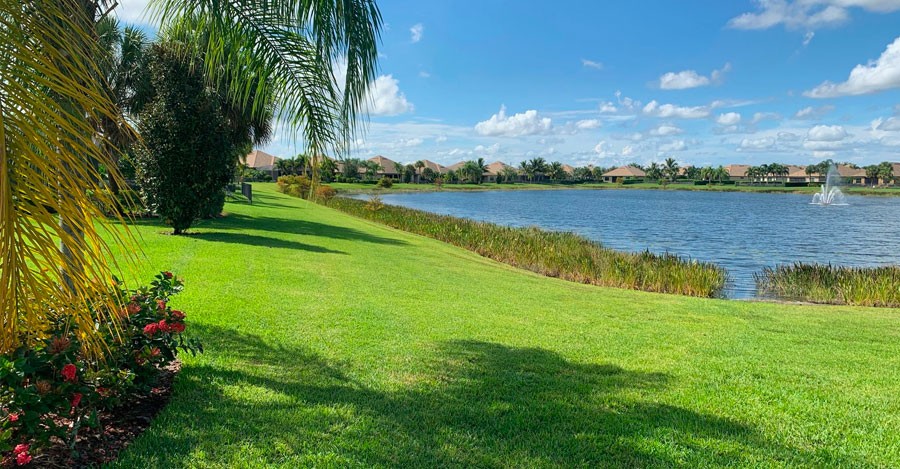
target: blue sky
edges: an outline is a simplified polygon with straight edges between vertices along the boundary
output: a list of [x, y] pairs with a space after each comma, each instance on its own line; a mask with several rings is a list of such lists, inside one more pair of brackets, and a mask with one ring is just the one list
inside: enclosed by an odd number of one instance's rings
[[[368, 128], [353, 145], [353, 156], [368, 157], [380, 154], [401, 162], [428, 159], [446, 164], [477, 157], [514, 164], [535, 156], [576, 165], [612, 165], [658, 161], [670, 156], [694, 165], [781, 162], [806, 165], [827, 158], [864, 164], [887, 160], [900, 161], [900, 0], [622, 1], [585, 2], [413, 1], [379, 1], [386, 25], [381, 46], [380, 75], [372, 91]], [[264, 149], [282, 157], [304, 150], [302, 144], [279, 136]], [[122, 17], [133, 19], [143, 2], [125, 1]]]

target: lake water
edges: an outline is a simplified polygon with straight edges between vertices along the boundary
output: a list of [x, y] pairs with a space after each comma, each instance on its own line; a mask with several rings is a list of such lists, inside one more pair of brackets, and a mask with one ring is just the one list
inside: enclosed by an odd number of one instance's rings
[[538, 226], [546, 229], [574, 232], [619, 250], [635, 251], [670, 252], [685, 257], [717, 263], [727, 269], [732, 280], [726, 295], [735, 298], [752, 298], [756, 292], [752, 274], [765, 267], [802, 261], [857, 266], [900, 264], [900, 198], [847, 196], [847, 206], [828, 206], [810, 205], [810, 195], [730, 192], [700, 192], [652, 190], [548, 190], [544, 191], [507, 191], [408, 193], [381, 195], [385, 203], [512, 226]]

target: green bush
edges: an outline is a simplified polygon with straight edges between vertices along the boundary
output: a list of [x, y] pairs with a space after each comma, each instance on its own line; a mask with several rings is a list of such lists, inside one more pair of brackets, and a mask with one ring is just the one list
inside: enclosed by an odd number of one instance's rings
[[383, 176], [383, 177], [379, 179], [377, 183], [377, 187], [386, 188], [391, 188], [393, 185], [393, 181], [392, 179], [385, 176]]
[[309, 196], [311, 184], [311, 180], [305, 176], [285, 175], [287, 176], [280, 176], [276, 183], [279, 191], [286, 194], [305, 199]]

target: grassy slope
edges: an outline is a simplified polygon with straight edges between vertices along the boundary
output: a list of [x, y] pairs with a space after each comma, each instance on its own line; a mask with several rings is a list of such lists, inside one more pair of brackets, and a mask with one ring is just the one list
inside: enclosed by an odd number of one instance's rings
[[229, 204], [230, 217], [201, 225], [191, 237], [161, 236], [159, 226], [140, 227], [148, 257], [144, 274], [170, 268], [186, 279], [187, 289], [172, 304], [188, 311], [189, 329], [205, 341], [207, 355], [187, 359], [171, 404], [121, 457], [117, 467], [386, 466], [591, 466], [724, 465], [771, 466], [794, 465], [900, 465], [900, 335], [898, 311], [835, 307], [806, 307], [696, 299], [585, 286], [522, 272], [436, 241], [392, 230], [257, 187], [256, 206]]
[[[444, 184], [441, 190], [458, 191], [499, 190], [541, 190], [564, 189], [637, 189], [664, 190], [678, 190], [728, 192], [798, 193], [811, 195], [820, 191], [820, 187], [777, 187], [721, 185], [698, 186], [683, 184], [670, 184], [665, 186], [655, 183], [646, 183], [623, 185], [608, 183], [591, 183], [567, 185], [559, 184], [535, 184], [531, 183], [513, 184], [504, 184], [486, 183], [481, 185], [463, 184]], [[433, 184], [398, 183], [389, 189], [380, 189], [371, 184], [353, 183], [334, 183], [329, 184], [341, 193], [361, 193], [376, 192], [380, 193], [397, 192], [431, 192], [439, 189]], [[842, 192], [853, 195], [900, 196], [900, 187], [882, 188], [875, 188], [850, 186], [842, 188]]]

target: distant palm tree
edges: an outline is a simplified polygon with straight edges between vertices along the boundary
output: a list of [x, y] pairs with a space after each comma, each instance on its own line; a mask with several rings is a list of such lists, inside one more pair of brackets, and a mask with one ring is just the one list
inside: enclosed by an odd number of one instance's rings
[[535, 173], [533, 167], [529, 161], [522, 161], [519, 167], [522, 173], [526, 176], [526, 180], [533, 183]]
[[398, 175], [398, 179], [402, 180], [402, 176], [404, 171], [404, 164], [395, 162], [394, 164], [394, 168], [396, 172]]
[[514, 168], [510, 166], [505, 166], [501, 172], [503, 182], [508, 183], [514, 183], [518, 180], [519, 172]]
[[720, 184], [724, 181], [730, 179], [729, 171], [720, 165], [713, 171], [714, 177]]
[[563, 168], [563, 164], [557, 161], [551, 163], [548, 165], [547, 174], [551, 180], [558, 181], [565, 179], [567, 174]]
[[674, 158], [669, 157], [665, 159], [664, 166], [664, 172], [671, 182], [677, 178], [680, 167]]
[[548, 165], [545, 159], [541, 157], [535, 157], [530, 160], [529, 164], [534, 175], [540, 182], [548, 170]]
[[653, 162], [646, 167], [645, 174], [648, 180], [661, 180], [663, 173], [663, 168], [657, 162]]
[[419, 160], [414, 163], [414, 167], [416, 168], [416, 181], [417, 183], [421, 181], [421, 173], [422, 169], [426, 166], [424, 162], [421, 160]]

